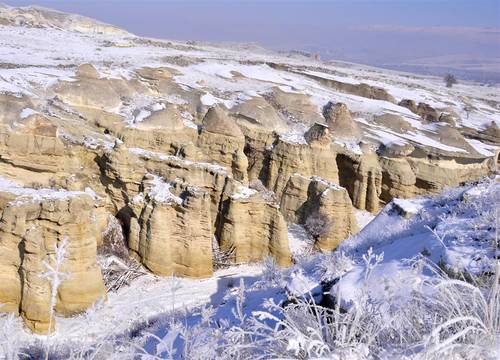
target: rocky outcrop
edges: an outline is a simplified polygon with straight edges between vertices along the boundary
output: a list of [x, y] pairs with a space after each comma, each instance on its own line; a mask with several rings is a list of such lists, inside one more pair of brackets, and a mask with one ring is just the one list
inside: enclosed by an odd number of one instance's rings
[[242, 187], [236, 187], [233, 193], [222, 203], [218, 233], [219, 242], [222, 250], [232, 255], [232, 259], [237, 263], [259, 261], [269, 256], [273, 257], [279, 266], [287, 266], [291, 264], [291, 255], [288, 243], [287, 225], [277, 205], [264, 200], [260, 194], [253, 190]]
[[316, 123], [310, 127], [308, 131], [304, 134], [304, 138], [309, 145], [317, 147], [329, 147], [332, 141], [332, 135], [330, 129], [328, 125], [320, 124], [321, 123]]
[[64, 280], [59, 287], [57, 295], [56, 312], [63, 315], [72, 315], [85, 310], [100, 298], [105, 297], [105, 290], [100, 269], [96, 262], [96, 253], [100, 235], [99, 229], [95, 220], [94, 199], [83, 193], [49, 190], [37, 190], [22, 188], [5, 180], [1, 180], [0, 197], [0, 302], [6, 306], [2, 310], [21, 314], [27, 324], [34, 332], [45, 333], [49, 331], [51, 300], [51, 282], [40, 275], [48, 270], [45, 263], [55, 267], [54, 256], [55, 247], [66, 242], [67, 254], [59, 268], [64, 275]]
[[335, 249], [339, 243], [358, 231], [354, 214], [354, 210], [348, 192], [344, 188], [320, 178], [316, 177], [306, 177], [296, 174], [290, 177], [282, 196], [280, 208], [286, 220], [293, 223], [306, 224], [308, 217], [320, 213], [329, 220], [328, 229], [316, 239], [316, 246], [323, 251], [329, 251]]
[[321, 115], [319, 114], [318, 109], [311, 101], [309, 96], [305, 94], [294, 92], [286, 92], [276, 86], [272, 91], [264, 95], [265, 99], [286, 119], [289, 121], [308, 124], [313, 124], [321, 119]]
[[399, 102], [399, 105], [407, 108], [414, 113], [420, 116], [424, 120], [430, 122], [436, 122], [440, 121], [441, 113], [437, 110], [428, 104], [427, 103], [419, 102], [418, 105], [413, 100], [409, 99], [404, 99]]
[[247, 173], [248, 161], [244, 153], [245, 138], [241, 130], [229, 116], [225, 110], [218, 106], [210, 108], [203, 120], [203, 128], [197, 141], [197, 145], [210, 162], [215, 162], [230, 169], [235, 179], [246, 183], [248, 179]]
[[262, 97], [258, 96], [259, 97], [253, 97], [249, 100], [242, 103], [233, 108], [232, 111], [238, 121], [245, 123], [246, 126], [256, 126], [265, 129], [272, 129], [276, 131], [281, 131], [286, 130], [287, 127], [286, 122], [274, 108]]
[[339, 91], [371, 99], [383, 100], [395, 103], [395, 99], [384, 89], [380, 87], [371, 86], [367, 84], [361, 83], [356, 84], [344, 82], [325, 77], [320, 76], [309, 73], [300, 73], [326, 86]]
[[[156, 274], [166, 276], [172, 275], [198, 278], [211, 276], [212, 272], [212, 240], [213, 234], [210, 210], [210, 198], [208, 194], [192, 186], [173, 189], [173, 185], [156, 176], [148, 175], [143, 183], [144, 192], [134, 198], [131, 205], [134, 213], [129, 232], [129, 247], [146, 267]], [[180, 196], [174, 195], [173, 191], [179, 192]]]
[[382, 188], [382, 170], [378, 161], [377, 155], [369, 150], [367, 150], [362, 155], [350, 154], [340, 154], [336, 157], [339, 174], [339, 184], [347, 189], [352, 200], [353, 205], [358, 209], [365, 210], [372, 212], [377, 212], [379, 208], [379, 198]]
[[263, 182], [267, 188], [275, 192], [279, 198], [291, 175], [298, 173], [308, 176], [316, 175], [338, 184], [339, 175], [335, 160], [336, 153], [331, 149], [330, 144], [324, 147], [318, 147], [305, 144], [290, 143], [279, 138], [269, 155], [267, 165], [267, 178]]
[[346, 105], [342, 103], [336, 103], [330, 102], [323, 108], [323, 116], [325, 117], [327, 125], [328, 125], [333, 135], [337, 138], [346, 138], [359, 139], [361, 135], [361, 132], [358, 126], [354, 121]]
[[[105, 294], [95, 258], [95, 247], [103, 242], [100, 235], [109, 215], [120, 219], [130, 254], [154, 274], [196, 277], [210, 277], [222, 251], [236, 262], [259, 261], [271, 255], [283, 266], [291, 262], [286, 222], [303, 224], [315, 216], [327, 218], [332, 225], [315, 234], [317, 247], [323, 251], [334, 249], [338, 243], [356, 231], [353, 208], [377, 212], [380, 206], [394, 199], [438, 192], [443, 188], [478, 179], [497, 171], [499, 149], [498, 102], [485, 88], [463, 83], [459, 92], [438, 91], [421, 78], [349, 64], [275, 55], [270, 63], [264, 59], [270, 54], [257, 48], [231, 48], [141, 39], [90, 20], [32, 8], [17, 10], [0, 6], [0, 31], [10, 58], [30, 58], [30, 64], [1, 63], [5, 76], [0, 85], [0, 176], [14, 180], [21, 185], [0, 186], [0, 300], [6, 310], [21, 314], [36, 332], [48, 331], [49, 284], [40, 277], [44, 261], [54, 253], [55, 246], [68, 238], [70, 255], [65, 265], [73, 275], [60, 286], [56, 311], [65, 316], [77, 313]], [[415, 94], [415, 98], [402, 100], [398, 106], [388, 90], [397, 94]], [[66, 39], [74, 43], [71, 54], [59, 44]], [[468, 91], [474, 99], [456, 95]]]

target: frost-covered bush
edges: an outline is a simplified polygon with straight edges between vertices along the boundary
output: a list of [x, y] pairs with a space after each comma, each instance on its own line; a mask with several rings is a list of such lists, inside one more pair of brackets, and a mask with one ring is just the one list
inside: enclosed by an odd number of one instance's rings
[[316, 275], [323, 281], [330, 281], [340, 277], [342, 275], [353, 268], [353, 260], [342, 251], [338, 251], [330, 253], [322, 254], [318, 256], [318, 264], [316, 267]]
[[315, 238], [321, 237], [329, 234], [332, 228], [332, 222], [328, 216], [318, 211], [316, 211], [309, 215], [306, 220], [304, 226], [308, 233]]

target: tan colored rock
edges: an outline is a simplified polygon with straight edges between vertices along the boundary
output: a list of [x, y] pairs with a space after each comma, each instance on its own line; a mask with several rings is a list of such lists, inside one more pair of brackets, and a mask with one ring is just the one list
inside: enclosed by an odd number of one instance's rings
[[0, 302], [7, 304], [6, 311], [21, 313], [26, 323], [34, 332], [47, 334], [49, 322], [51, 289], [49, 281], [40, 275], [48, 270], [43, 265], [44, 260], [54, 265], [51, 259], [56, 245], [67, 242], [67, 256], [62, 265], [61, 271], [67, 274], [67, 278], [58, 289], [56, 310], [59, 314], [67, 316], [84, 311], [98, 299], [105, 296], [105, 290], [101, 273], [96, 261], [96, 253], [99, 234], [99, 230], [94, 220], [94, 208], [93, 199], [86, 194], [62, 191], [25, 189], [4, 181], [0, 194], [0, 247], [2, 255], [0, 257], [0, 284]]
[[233, 261], [237, 263], [260, 261], [269, 256], [273, 257], [280, 266], [289, 266], [291, 262], [291, 255], [288, 243], [287, 225], [277, 205], [265, 201], [259, 193], [248, 189], [236, 187], [235, 192], [225, 202], [220, 214], [220, 226], [218, 233], [220, 247], [224, 251], [233, 253]]
[[[127, 164], [127, 159], [123, 164], [111, 165], [125, 172], [125, 177], [130, 179], [130, 175], [126, 175], [128, 171], [132, 171], [135, 175], [145, 171], [156, 174], [166, 179], [175, 179], [183, 183], [195, 186], [205, 192], [210, 196], [211, 219], [215, 222], [219, 209], [222, 194], [229, 179], [228, 170], [224, 167], [212, 164], [199, 162], [195, 162], [177, 157], [160, 153], [147, 151], [139, 149], [128, 149], [133, 155], [138, 157], [132, 162], [138, 167], [136, 168]], [[129, 199], [137, 194], [131, 191]]]
[[404, 107], [408, 108], [411, 111], [416, 114], [418, 110], [417, 105], [414, 100], [408, 99], [404, 99], [400, 101], [398, 105]]
[[280, 208], [286, 220], [290, 222], [305, 224], [308, 218], [311, 214], [320, 213], [327, 217], [331, 224], [328, 233], [319, 237], [316, 242], [316, 246], [323, 251], [329, 251], [335, 249], [340, 243], [351, 235], [357, 232], [357, 226], [354, 214], [354, 210], [348, 193], [346, 189], [320, 178], [316, 177], [305, 177], [298, 174], [291, 176], [283, 193]]
[[324, 85], [339, 91], [371, 99], [375, 99], [387, 101], [395, 103], [394, 97], [389, 94], [386, 90], [380, 87], [371, 86], [367, 84], [362, 83], [358, 84], [354, 84], [340, 81], [316, 75], [309, 73], [301, 73], [301, 74], [310, 78]]
[[136, 71], [138, 75], [146, 80], [152, 80], [157, 81], [165, 79], [169, 79], [172, 78], [173, 74], [178, 72], [173, 69], [164, 67], [156, 68], [145, 67], [137, 70]]
[[172, 104], [166, 104], [164, 109], [154, 112], [148, 117], [141, 122], [136, 125], [139, 129], [143, 130], [160, 129], [164, 129], [167, 131], [176, 132], [183, 131], [185, 128], [181, 114], [177, 106]]
[[305, 140], [306, 138], [307, 143], [311, 145], [311, 146], [328, 147], [330, 146], [332, 139], [332, 135], [328, 126], [320, 123], [316, 123], [310, 127], [308, 131], [304, 135]]
[[199, 278], [212, 276], [212, 242], [213, 232], [210, 211], [210, 199], [208, 194], [193, 187], [186, 188], [182, 193], [183, 199], [170, 192], [170, 185], [160, 178], [148, 176], [144, 183], [145, 193], [143, 203], [139, 200], [134, 206], [141, 210], [136, 212], [138, 228], [132, 229], [129, 240], [129, 247], [137, 254], [144, 265], [156, 274], [167, 276], [173, 275]]
[[231, 170], [234, 178], [245, 183], [248, 182], [247, 170], [248, 166], [248, 160], [244, 152], [245, 138], [241, 130], [233, 119], [229, 118], [225, 110], [218, 106], [209, 109], [203, 121], [203, 129], [197, 141], [197, 145], [205, 156], [205, 161], [217, 163]]
[[500, 144], [500, 129], [496, 122], [492, 121], [490, 124], [482, 133], [490, 138], [490, 141], [495, 143]]
[[358, 209], [365, 210], [376, 213], [379, 208], [379, 198], [382, 188], [382, 170], [378, 161], [378, 156], [374, 153], [364, 153], [363, 155], [345, 154], [340, 154], [337, 157], [337, 162], [339, 174], [340, 185], [346, 188], [352, 200], [353, 205]]
[[416, 183], [418, 190], [418, 194], [435, 194], [447, 187], [455, 187], [460, 186], [479, 178], [486, 176], [490, 172], [488, 159], [478, 159], [474, 160], [470, 159], [465, 164], [459, 162], [454, 159], [441, 159], [409, 157], [407, 160], [416, 176]]
[[267, 162], [266, 178], [263, 182], [267, 188], [275, 192], [279, 198], [291, 175], [298, 173], [308, 176], [316, 175], [326, 179], [334, 183], [338, 183], [339, 179], [339, 173], [335, 162], [336, 154], [330, 146], [324, 147], [313, 147], [307, 144], [296, 144], [287, 142], [279, 139], [270, 152]]
[[253, 97], [249, 100], [242, 103], [233, 108], [232, 111], [236, 116], [239, 121], [247, 123], [247, 126], [258, 126], [268, 130], [279, 131], [284, 131], [287, 127], [286, 122], [272, 106], [262, 97], [258, 96], [259, 97]]
[[375, 115], [373, 119], [375, 123], [381, 125], [390, 129], [398, 133], [402, 133], [403, 134], [409, 132], [417, 130], [413, 128], [409, 122], [408, 122], [401, 116], [389, 113], [386, 113], [381, 115]]
[[119, 79], [97, 79], [93, 77], [85, 77], [81, 76], [75, 81], [62, 81], [57, 83], [50, 89], [61, 101], [70, 106], [103, 110], [110, 111], [116, 111], [122, 104], [124, 99], [132, 99], [134, 95], [138, 93], [146, 95], [154, 94], [143, 84], [137, 80], [128, 81]]
[[388, 203], [394, 198], [411, 198], [415, 196], [420, 192], [416, 185], [417, 178], [412, 168], [407, 160], [404, 156], [400, 157], [380, 157], [379, 162], [383, 172], [382, 181], [382, 185], [380, 197], [382, 201]]
[[203, 130], [209, 132], [224, 135], [230, 137], [240, 138], [243, 137], [243, 133], [234, 120], [229, 117], [225, 109], [220, 106], [214, 106], [209, 109], [203, 120]]
[[76, 75], [78, 78], [99, 79], [100, 77], [99, 73], [92, 64], [82, 64], [77, 68]]
[[270, 93], [265, 96], [267, 101], [284, 117], [291, 121], [304, 123], [307, 124], [313, 124], [316, 122], [321, 121], [321, 116], [316, 105], [312, 103], [309, 96], [305, 94], [294, 92], [286, 92], [275, 86]]
[[352, 138], [356, 139], [360, 138], [361, 134], [359, 127], [352, 117], [346, 105], [342, 103], [336, 103], [330, 102], [323, 108], [323, 114], [334, 138]]
[[435, 122], [439, 121], [439, 119], [440, 115], [438, 111], [428, 104], [422, 102], [418, 104], [416, 113], [422, 117], [422, 119], [423, 119], [429, 122]]
[[440, 113], [439, 122], [443, 122], [447, 123], [451, 126], [455, 127], [456, 125], [456, 121], [458, 118], [458, 117], [453, 111], [449, 110], [445, 112]]

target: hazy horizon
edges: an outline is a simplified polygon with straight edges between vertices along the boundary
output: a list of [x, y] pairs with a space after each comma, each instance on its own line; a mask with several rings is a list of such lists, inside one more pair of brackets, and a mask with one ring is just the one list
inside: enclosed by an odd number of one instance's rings
[[144, 0], [139, 2], [131, 0], [82, 0], [5, 0], [2, 2], [12, 6], [38, 5], [79, 14], [122, 27], [137, 35], [176, 40], [192, 40], [216, 42], [253, 42], [274, 50], [301, 50], [320, 54], [323, 59], [335, 59], [406, 70], [439, 74], [451, 70], [461, 77], [485, 81], [500, 81], [500, 0], [480, 0], [476, 1], [456, 0], [335, 0], [331, 1], [311, 0], [248, 0], [240, 1], [218, 0], [205, 1], [201, 0]]

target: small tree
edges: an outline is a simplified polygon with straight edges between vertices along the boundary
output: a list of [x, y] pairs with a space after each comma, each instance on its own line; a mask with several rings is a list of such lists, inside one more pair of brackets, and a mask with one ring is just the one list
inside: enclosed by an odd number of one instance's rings
[[457, 79], [456, 78], [453, 74], [446, 74], [444, 78], [444, 81], [446, 85], [446, 87], [451, 88], [453, 85], [458, 83]]

